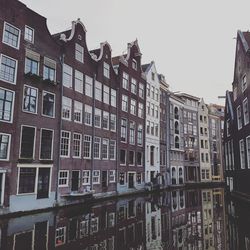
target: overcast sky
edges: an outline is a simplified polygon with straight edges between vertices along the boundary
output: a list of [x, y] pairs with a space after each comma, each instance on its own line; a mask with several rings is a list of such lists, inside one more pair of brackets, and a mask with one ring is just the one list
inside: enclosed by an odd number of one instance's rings
[[21, 0], [30, 8], [47, 18], [47, 23], [51, 33], [59, 32], [71, 27], [71, 21], [81, 18], [87, 30], [87, 42], [89, 50], [99, 47], [100, 42], [108, 41], [112, 48], [113, 56], [120, 54], [126, 50], [128, 42], [134, 41], [137, 37], [142, 54], [142, 62], [147, 63], [154, 59], [158, 73], [164, 74], [171, 90], [184, 92], [204, 98], [207, 103], [211, 102], [224, 104], [224, 100], [218, 100], [217, 96], [225, 94], [226, 89], [231, 89], [233, 73], [236, 37], [238, 28], [244, 31], [250, 29], [250, 1], [238, 0], [155, 0], [72, 0]]

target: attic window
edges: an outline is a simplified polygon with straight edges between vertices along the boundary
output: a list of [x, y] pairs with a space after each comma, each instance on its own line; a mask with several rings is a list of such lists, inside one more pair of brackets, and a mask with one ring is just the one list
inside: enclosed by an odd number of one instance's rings
[[75, 59], [78, 61], [83, 63], [84, 61], [84, 48], [80, 45], [76, 43], [75, 46]]
[[134, 59], [133, 58], [132, 64], [132, 68], [136, 70], [137, 70], [137, 61]]

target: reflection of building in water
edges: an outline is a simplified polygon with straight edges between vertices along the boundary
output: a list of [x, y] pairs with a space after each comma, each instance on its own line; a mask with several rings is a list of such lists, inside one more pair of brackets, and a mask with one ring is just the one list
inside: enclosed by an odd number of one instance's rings
[[187, 226], [187, 243], [188, 249], [202, 249], [202, 231], [201, 210], [201, 202], [200, 191], [198, 190], [187, 190], [186, 193], [186, 206]]
[[203, 239], [204, 249], [215, 249], [214, 246], [214, 241], [213, 232], [214, 228], [213, 217], [213, 194], [211, 189], [205, 189], [201, 191], [202, 197], [202, 220], [203, 228]]
[[186, 236], [186, 226], [185, 205], [185, 190], [176, 190], [171, 192], [171, 203], [172, 217], [171, 215], [172, 221], [171, 220], [172, 226], [172, 231], [173, 245], [173, 249], [182, 249], [182, 247], [184, 247]]
[[146, 248], [149, 249], [162, 249], [161, 242], [162, 237], [161, 232], [161, 211], [159, 207], [154, 203], [150, 202], [146, 202], [145, 205], [146, 210], [145, 214], [146, 236]]

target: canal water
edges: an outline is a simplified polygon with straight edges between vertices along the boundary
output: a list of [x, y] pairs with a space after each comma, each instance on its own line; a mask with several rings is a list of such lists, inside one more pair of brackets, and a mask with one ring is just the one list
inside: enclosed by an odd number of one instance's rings
[[9, 250], [34, 250], [65, 249], [75, 250], [126, 249], [136, 250], [151, 249], [175, 249], [179, 250], [190, 249], [228, 249], [239, 250], [250, 249], [250, 207], [240, 203], [225, 196], [224, 188], [215, 188], [211, 189], [179, 189], [158, 194], [151, 194], [136, 196], [131, 196], [95, 203], [89, 206], [80, 205], [42, 213], [12, 218], [0, 218], [0, 249]]

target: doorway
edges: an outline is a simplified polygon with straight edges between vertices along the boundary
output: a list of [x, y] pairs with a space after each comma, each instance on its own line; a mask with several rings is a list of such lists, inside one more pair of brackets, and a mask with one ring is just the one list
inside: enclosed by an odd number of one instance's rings
[[39, 168], [38, 178], [37, 189], [37, 199], [47, 198], [49, 197], [49, 193], [50, 175], [50, 168]]
[[73, 170], [72, 172], [71, 187], [71, 191], [78, 191], [79, 189], [79, 183], [80, 171], [78, 170]]
[[130, 188], [134, 188], [134, 173], [128, 173], [128, 187]]

